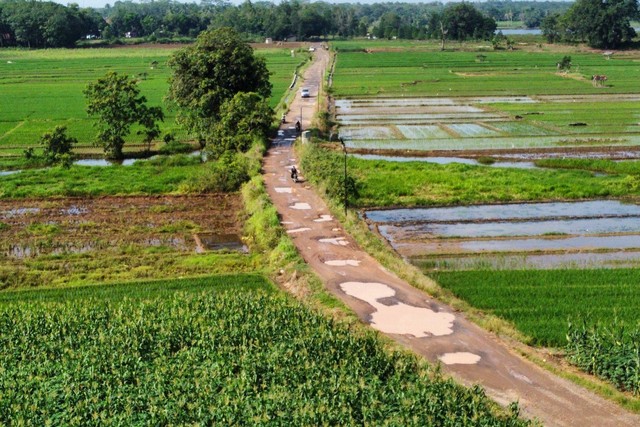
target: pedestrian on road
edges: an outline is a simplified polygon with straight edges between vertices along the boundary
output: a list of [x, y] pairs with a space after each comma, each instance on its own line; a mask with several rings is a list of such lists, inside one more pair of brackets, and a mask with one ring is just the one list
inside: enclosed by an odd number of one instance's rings
[[298, 181], [298, 174], [297, 170], [295, 166], [292, 166], [291, 171], [291, 177], [293, 181], [297, 183]]

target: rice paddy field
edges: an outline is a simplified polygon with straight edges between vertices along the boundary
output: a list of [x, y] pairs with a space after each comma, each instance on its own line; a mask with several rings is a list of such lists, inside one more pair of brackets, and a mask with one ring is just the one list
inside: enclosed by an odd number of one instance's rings
[[[333, 86], [336, 98], [418, 96], [440, 97], [499, 96], [575, 95], [609, 93], [640, 93], [640, 56], [637, 52], [627, 53], [616, 53], [610, 61], [599, 52], [550, 50], [545, 47], [527, 46], [511, 51], [496, 51], [478, 46], [474, 51], [461, 51], [454, 44], [451, 51], [439, 52], [433, 44], [413, 44], [408, 48], [402, 44], [370, 44], [364, 41], [357, 45], [352, 42], [346, 45], [336, 42], [332, 44], [339, 52]], [[559, 72], [556, 65], [566, 54], [572, 57], [572, 67], [567, 73]], [[608, 79], [604, 87], [594, 87], [591, 81], [591, 75], [606, 75]]]
[[[512, 51], [495, 51], [477, 47], [475, 51], [461, 50], [439, 52], [430, 44], [361, 43], [359, 47], [353, 43], [335, 45], [339, 52], [333, 87], [336, 98], [335, 111], [341, 134], [351, 149], [356, 151], [397, 150], [424, 152], [460, 150], [472, 157], [477, 151], [489, 151], [498, 156], [507, 150], [555, 150], [569, 156], [573, 147], [589, 147], [594, 151], [603, 146], [625, 146], [636, 152], [640, 141], [640, 114], [637, 107], [640, 100], [640, 55], [636, 52], [622, 52], [608, 59], [599, 52], [579, 51], [559, 51], [532, 44]], [[565, 54], [572, 57], [571, 70], [559, 71], [556, 66]], [[593, 85], [591, 77], [595, 74], [608, 76], [604, 85]]]
[[[76, 151], [80, 154], [101, 155], [101, 150], [92, 146], [95, 131], [85, 109], [86, 102], [83, 93], [85, 87], [112, 70], [138, 79], [141, 92], [147, 99], [150, 106], [162, 106], [167, 118], [161, 126], [162, 133], [173, 133], [179, 141], [185, 141], [189, 138], [175, 123], [175, 112], [168, 110], [162, 101], [168, 90], [168, 81], [171, 71], [166, 62], [172, 53], [183, 46], [170, 45], [85, 49], [22, 50], [0, 49], [0, 97], [4, 100], [0, 106], [0, 157], [21, 155], [26, 148], [37, 147], [40, 136], [58, 125], [67, 125], [68, 134], [78, 139], [79, 143]], [[273, 88], [270, 104], [273, 108], [278, 104], [289, 86], [296, 66], [305, 61], [309, 54], [301, 51], [296, 57], [292, 57], [289, 49], [271, 49], [257, 49], [255, 53], [266, 58]], [[133, 132], [124, 148], [129, 153], [141, 150], [140, 137]]]

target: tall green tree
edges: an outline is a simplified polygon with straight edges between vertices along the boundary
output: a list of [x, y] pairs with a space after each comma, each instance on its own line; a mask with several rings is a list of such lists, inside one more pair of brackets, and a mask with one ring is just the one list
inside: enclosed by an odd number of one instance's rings
[[138, 123], [144, 130], [139, 132], [145, 134], [145, 142], [159, 134], [157, 122], [164, 120], [164, 115], [160, 107], [147, 107], [146, 102], [146, 97], [140, 95], [140, 91], [137, 86], [137, 82], [115, 72], [110, 72], [94, 83], [90, 83], [84, 91], [87, 102], [87, 110], [88, 114], [97, 118], [94, 126], [98, 129], [97, 144], [103, 146], [107, 158], [123, 159], [123, 147], [125, 143], [125, 137], [129, 135], [131, 126]]
[[590, 47], [611, 49], [618, 48], [631, 41], [636, 34], [630, 23], [632, 19], [639, 18], [638, 0], [577, 0], [565, 15], [565, 21], [567, 33], [575, 35], [578, 39], [585, 40]]
[[274, 113], [264, 98], [255, 93], [238, 92], [232, 99], [225, 102], [221, 107], [219, 120], [216, 124], [212, 136], [213, 142], [206, 147], [207, 152], [216, 158], [226, 151], [234, 151], [243, 152], [248, 150], [255, 141], [265, 141], [274, 118]]
[[545, 37], [548, 43], [554, 43], [560, 41], [562, 38], [564, 30], [562, 19], [560, 15], [553, 13], [555, 14], [550, 14], [543, 18], [541, 22], [540, 28], [544, 37]]
[[188, 131], [197, 136], [203, 148], [206, 145], [220, 117], [221, 106], [240, 92], [254, 92], [264, 98], [269, 98], [272, 86], [269, 80], [269, 75], [264, 58], [255, 56], [252, 48], [241, 39], [240, 35], [230, 28], [222, 28], [201, 33], [195, 44], [177, 52], [169, 59], [169, 66], [174, 69], [167, 98], [179, 108], [178, 120]]
[[459, 41], [463, 41], [469, 39], [483, 39], [488, 40], [492, 38], [497, 27], [496, 22], [490, 17], [484, 15], [472, 5], [468, 3], [461, 3], [446, 7], [442, 15], [442, 22], [448, 38]]

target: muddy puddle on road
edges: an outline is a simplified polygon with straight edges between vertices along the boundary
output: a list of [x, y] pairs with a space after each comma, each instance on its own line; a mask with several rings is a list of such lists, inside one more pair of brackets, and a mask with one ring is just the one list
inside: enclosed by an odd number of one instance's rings
[[395, 250], [423, 267], [446, 269], [450, 268], [459, 269], [484, 267], [491, 268], [607, 267], [640, 265], [640, 206], [608, 200], [566, 203], [536, 203], [414, 209], [378, 210], [367, 211], [365, 215], [371, 227], [389, 242]]

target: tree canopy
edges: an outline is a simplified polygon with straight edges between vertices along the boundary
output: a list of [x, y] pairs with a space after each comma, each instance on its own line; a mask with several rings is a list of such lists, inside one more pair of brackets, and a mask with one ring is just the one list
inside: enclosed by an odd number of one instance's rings
[[638, 0], [577, 0], [565, 15], [566, 31], [577, 38], [584, 40], [592, 47], [599, 48], [617, 48], [626, 43], [630, 42], [636, 34], [630, 23], [631, 19], [638, 18]]
[[586, 42], [590, 47], [610, 49], [619, 48], [632, 41], [636, 34], [631, 24], [631, 20], [640, 17], [637, 0], [577, 0], [565, 14], [550, 14], [542, 20], [541, 27], [543, 34], [551, 44], [558, 41], [577, 42]]
[[202, 146], [206, 145], [220, 118], [221, 106], [240, 92], [253, 92], [264, 98], [269, 98], [272, 85], [269, 80], [269, 74], [264, 58], [255, 56], [251, 47], [242, 40], [238, 33], [229, 28], [222, 28], [201, 33], [195, 44], [176, 52], [168, 61], [173, 70], [167, 99], [179, 107], [178, 120], [187, 130], [198, 137]]
[[268, 104], [267, 100], [255, 93], [239, 92], [231, 99], [222, 104], [220, 111], [220, 118], [214, 127], [212, 138], [215, 143], [208, 146], [207, 151], [218, 157], [223, 151], [236, 151], [243, 152], [248, 150], [255, 141], [264, 141], [267, 136], [275, 114]]
[[11, 46], [15, 45], [34, 48], [73, 47], [76, 41], [85, 36], [98, 36], [101, 30], [106, 24], [100, 15], [95, 10], [86, 8], [80, 9], [77, 5], [63, 6], [57, 3], [35, 1], [14, 0], [10, 1], [0, 1], [0, 46]]
[[140, 91], [135, 80], [130, 80], [128, 76], [119, 74], [111, 71], [94, 83], [90, 83], [84, 91], [87, 102], [87, 111], [89, 115], [96, 116], [97, 120], [94, 125], [98, 130], [97, 143], [103, 146], [107, 158], [123, 159], [124, 138], [130, 133], [131, 125], [138, 124], [145, 130], [139, 132], [145, 134], [145, 141], [149, 142], [151, 138], [160, 135], [156, 122], [164, 120], [164, 115], [160, 107], [147, 107], [146, 102], [146, 97], [140, 95]]
[[[182, 3], [174, 0], [134, 1], [118, 1], [101, 9], [81, 9], [72, 3], [66, 6], [51, 2], [30, 0], [0, 0], [0, 45], [19, 45], [33, 48], [71, 46], [80, 38], [97, 36], [109, 40], [127, 37], [143, 37], [150, 41], [167, 41], [173, 39], [193, 38], [206, 29], [230, 27], [254, 41], [262, 40], [266, 37], [282, 40], [292, 37], [303, 39], [329, 35], [348, 37], [374, 35], [378, 37], [409, 39], [440, 38], [440, 21], [431, 18], [441, 16], [448, 4], [440, 2], [415, 3], [383, 2], [370, 4], [352, 3], [333, 4], [321, 1], [313, 2], [295, 0], [244, 2], [235, 6], [227, 1], [209, 1]], [[565, 1], [526, 1], [493, 0], [472, 4], [474, 8], [493, 20], [519, 20], [530, 26], [538, 25], [542, 17], [566, 12], [571, 4]], [[466, 30], [465, 37], [471, 37]]]

